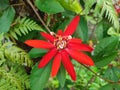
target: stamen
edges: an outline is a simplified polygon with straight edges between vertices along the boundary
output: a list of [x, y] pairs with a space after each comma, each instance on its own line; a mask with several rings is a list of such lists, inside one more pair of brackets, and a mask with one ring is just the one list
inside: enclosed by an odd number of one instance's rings
[[67, 46], [67, 42], [71, 39], [72, 39], [72, 36], [68, 35], [70, 36], [61, 36], [57, 35], [55, 41], [54, 39], [54, 44], [57, 48], [59, 50], [63, 49]]

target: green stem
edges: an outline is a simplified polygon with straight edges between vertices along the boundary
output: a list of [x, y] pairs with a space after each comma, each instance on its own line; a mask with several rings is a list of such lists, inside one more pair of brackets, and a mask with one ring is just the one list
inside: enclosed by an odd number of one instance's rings
[[120, 81], [116, 82], [113, 81], [102, 77], [95, 72], [91, 69], [88, 67], [84, 65], [83, 66], [90, 71], [95, 75], [100, 78], [107, 82], [115, 84], [113, 83], [120, 83]]

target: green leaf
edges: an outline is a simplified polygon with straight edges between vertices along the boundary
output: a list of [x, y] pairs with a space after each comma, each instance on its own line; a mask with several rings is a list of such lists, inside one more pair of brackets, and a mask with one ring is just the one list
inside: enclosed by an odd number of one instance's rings
[[0, 33], [5, 33], [9, 31], [10, 27], [11, 24], [13, 20], [15, 15], [15, 11], [13, 7], [10, 7], [6, 10], [5, 10], [3, 14], [0, 18]]
[[88, 38], [88, 29], [87, 22], [84, 17], [81, 16], [81, 20], [80, 20], [76, 33], [75, 31], [75, 36], [80, 38], [85, 42], [87, 42]]
[[115, 72], [119, 79], [120, 77], [120, 68], [118, 67], [113, 67], [113, 71], [115, 71]]
[[113, 88], [116, 90], [120, 90], [120, 84], [113, 84]]
[[66, 78], [66, 73], [64, 68], [63, 67], [62, 65], [57, 75], [57, 77], [61, 86], [61, 88], [63, 88], [65, 84]]
[[9, 5], [9, 0], [1, 0], [0, 3], [0, 11], [8, 7]]
[[82, 8], [82, 7], [79, 2], [78, 0], [56, 0], [59, 1], [62, 6], [67, 10], [73, 11], [74, 12], [78, 14], [81, 14], [83, 9]]
[[69, 24], [73, 17], [71, 18], [70, 16], [69, 18], [64, 21], [65, 22], [60, 23], [59, 28], [58, 26], [57, 30], [64, 30], [65, 28], [65, 26], [66, 28], [68, 24]]
[[101, 23], [97, 24], [95, 32], [96, 36], [98, 39], [99, 40], [101, 40], [103, 37], [103, 30], [104, 32], [103, 26], [103, 22], [99, 22]]
[[112, 85], [111, 84], [108, 84], [103, 86], [98, 90], [113, 90]]
[[102, 57], [98, 57], [100, 58], [96, 57], [96, 59], [97, 59], [95, 63], [96, 66], [98, 67], [102, 67], [109, 64], [112, 60], [114, 60], [117, 55], [117, 52], [114, 52], [109, 55]]
[[120, 85], [118, 84], [107, 84], [103, 86], [98, 90], [120, 90]]
[[43, 68], [38, 69], [40, 68], [38, 68], [38, 64], [37, 64], [33, 67], [32, 72], [30, 76], [30, 80], [31, 90], [43, 90], [43, 89], [45, 86], [49, 78], [51, 70], [51, 63], [48, 64], [48, 65]]
[[100, 55], [98, 56], [105, 54], [103, 55], [107, 54], [110, 54], [114, 49], [115, 51], [115, 49], [118, 44], [118, 42], [119, 38], [117, 37], [109, 37], [102, 39], [96, 46], [94, 52], [94, 53], [95, 56]]
[[118, 44], [119, 38], [117, 37], [109, 37], [102, 39], [96, 46], [95, 48], [93, 57], [96, 65], [98, 67], [102, 67], [108, 64], [113, 60], [114, 60], [117, 55], [116, 48]]
[[116, 16], [116, 11], [113, 4], [112, 0], [104, 0], [103, 3], [101, 13], [102, 16], [107, 17], [108, 20], [110, 20], [108, 21], [112, 23], [117, 30], [119, 30], [119, 20], [117, 14]]
[[43, 56], [48, 50], [35, 48], [32, 48], [29, 53], [29, 54], [31, 58], [35, 58]]
[[110, 25], [111, 24], [107, 22], [103, 20], [102, 22], [101, 20], [101, 22], [97, 24], [95, 32], [96, 36], [98, 40], [102, 40], [104, 38], [108, 36], [107, 33], [108, 28], [109, 30]]
[[114, 67], [111, 67], [107, 69], [103, 77], [116, 82], [119, 80], [119, 76], [118, 78], [115, 68], [114, 70]]
[[54, 0], [35, 0], [35, 4], [39, 10], [40, 10], [47, 13], [51, 14], [55, 14], [61, 12], [65, 11], [64, 10], [64, 9], [60, 4], [58, 1]]
[[95, 2], [96, 4], [96, 0], [88, 0], [86, 1], [85, 2], [85, 8], [83, 12], [87, 15], [90, 11], [90, 10], [94, 4]]

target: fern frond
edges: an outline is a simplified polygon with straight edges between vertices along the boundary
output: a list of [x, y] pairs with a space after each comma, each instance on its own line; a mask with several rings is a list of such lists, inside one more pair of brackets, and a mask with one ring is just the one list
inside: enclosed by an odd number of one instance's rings
[[16, 19], [15, 24], [15, 26], [14, 24], [12, 28], [11, 26], [11, 28], [7, 34], [10, 35], [16, 39], [18, 39], [17, 35], [21, 36], [24, 35], [28, 34], [29, 32], [33, 30], [44, 31], [36, 22], [28, 18], [25, 17], [21, 19], [20, 18]]
[[112, 1], [113, 0], [104, 0], [103, 5], [102, 12], [101, 10], [101, 15], [105, 14], [105, 17], [108, 18], [109, 22], [111, 22], [118, 31], [119, 27], [119, 22], [118, 18], [116, 14], [116, 12], [113, 6]]
[[16, 45], [11, 42], [8, 42], [3, 45], [5, 57], [9, 60], [10, 60], [15, 63], [21, 64], [22, 65], [29, 66], [29, 67], [33, 65], [33, 63], [29, 56], [25, 51], [20, 48], [16, 46], [14, 46]]
[[6, 60], [4, 54], [4, 49], [2, 48], [0, 48], [0, 67]]
[[94, 3], [95, 5], [96, 1], [97, 0], [87, 0], [83, 1], [85, 2], [85, 8], [83, 12], [87, 15], [92, 7]]
[[24, 69], [16, 65], [14, 68], [10, 68], [9, 72], [8, 69], [7, 71], [5, 67], [0, 67], [0, 90], [23, 90], [28, 89], [29, 85], [30, 85], [29, 82], [29, 76], [26, 74]]
[[12, 86], [9, 82], [9, 80], [4, 80], [6, 79], [2, 78], [0, 80], [0, 90], [18, 90], [16, 88]]

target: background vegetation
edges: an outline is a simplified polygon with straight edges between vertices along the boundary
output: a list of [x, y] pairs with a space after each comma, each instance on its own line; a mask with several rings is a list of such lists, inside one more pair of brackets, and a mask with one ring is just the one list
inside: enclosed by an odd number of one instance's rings
[[[118, 9], [120, 9], [120, 4], [119, 0], [0, 0], [0, 90], [44, 90], [42, 89], [49, 90], [120, 90], [120, 34], [120, 30], [119, 13]], [[40, 59], [47, 51], [42, 49], [32, 48], [24, 44], [24, 41], [28, 39], [43, 39], [39, 33], [42, 31], [47, 32], [51, 31], [55, 32], [60, 29], [64, 29], [76, 14], [80, 15], [80, 20], [79, 25], [74, 35], [74, 36], [82, 39], [84, 43], [88, 43], [90, 45], [94, 47], [94, 50], [90, 56], [91, 56], [95, 63], [95, 67], [88, 67], [77, 63], [73, 61], [77, 75], [77, 79], [76, 82], [73, 82], [65, 71], [62, 66], [58, 74], [55, 78], [50, 78], [51, 64], [50, 62], [45, 68], [39, 69], [36, 67]]]

